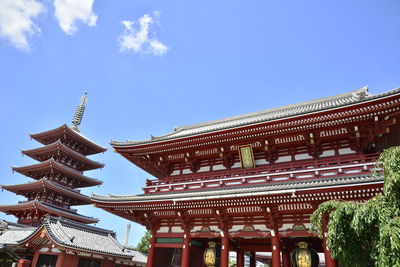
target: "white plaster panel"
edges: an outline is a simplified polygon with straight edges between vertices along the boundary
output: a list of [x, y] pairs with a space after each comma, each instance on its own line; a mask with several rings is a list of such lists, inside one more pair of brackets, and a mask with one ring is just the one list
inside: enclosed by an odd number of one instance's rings
[[184, 169], [182, 172], [182, 174], [190, 174], [193, 172], [189, 169]]
[[253, 225], [254, 229], [258, 231], [270, 231], [270, 229], [268, 229], [265, 225], [261, 224], [259, 225]]
[[283, 156], [279, 157], [276, 161], [276, 163], [282, 162], [286, 162], [291, 161], [291, 156]]
[[180, 170], [174, 170], [171, 174], [171, 176], [175, 175], [179, 175], [180, 174]]
[[180, 227], [171, 227], [171, 232], [174, 233], [182, 233], [185, 231]]
[[192, 230], [190, 231], [193, 232], [197, 232], [201, 230], [202, 226], [194, 226]]
[[168, 233], [169, 229], [169, 227], [160, 227], [159, 231], [158, 229], [157, 232], [158, 233]]
[[281, 228], [278, 229], [280, 230], [285, 230], [292, 229], [294, 225], [293, 223], [289, 224], [283, 224]]
[[234, 168], [240, 168], [241, 167], [241, 163], [239, 162], [235, 162], [232, 166], [231, 168], [233, 169]]
[[232, 226], [232, 228], [228, 231], [231, 232], [236, 232], [243, 229], [244, 227], [244, 225], [236, 225]]
[[355, 153], [355, 151], [349, 148], [341, 148], [343, 149], [339, 149], [338, 151], [340, 155], [349, 154]]
[[219, 165], [214, 165], [213, 168], [213, 170], [222, 170], [227, 169], [221, 164], [217, 164]]
[[62, 251], [57, 248], [53, 248], [52, 247], [51, 252], [56, 253], [62, 253], [60, 252]]
[[210, 226], [211, 231], [219, 231], [221, 230], [217, 227], [219, 226]]
[[197, 172], [203, 172], [210, 171], [210, 166], [202, 166], [202, 168], [201, 166]]
[[333, 156], [335, 155], [335, 151], [333, 150], [327, 150], [323, 151], [323, 153], [319, 156], [322, 157]]
[[296, 154], [295, 156], [295, 160], [311, 159], [312, 157], [307, 153], [303, 153], [301, 154]]
[[264, 159], [257, 159], [259, 160], [255, 160], [255, 164], [258, 165], [262, 165], [269, 164], [267, 163], [269, 162]]

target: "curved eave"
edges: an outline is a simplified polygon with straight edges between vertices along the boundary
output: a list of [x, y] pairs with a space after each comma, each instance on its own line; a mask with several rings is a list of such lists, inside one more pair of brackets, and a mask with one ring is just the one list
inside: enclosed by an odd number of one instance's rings
[[23, 192], [36, 191], [46, 189], [51, 190], [60, 194], [68, 196], [77, 201], [76, 205], [82, 205], [91, 204], [92, 202], [90, 198], [80, 193], [57, 184], [47, 180], [48, 179], [40, 179], [40, 180], [33, 182], [23, 184], [9, 185], [1, 185], [1, 188], [19, 195], [24, 195]]
[[46, 140], [56, 138], [61, 136], [68, 135], [72, 138], [86, 145], [89, 149], [86, 155], [90, 155], [99, 153], [104, 152], [108, 149], [106, 148], [93, 142], [86, 137], [79, 133], [73, 130], [65, 124], [63, 124], [63, 125], [54, 129], [47, 131], [39, 133], [36, 133], [30, 134], [30, 137], [41, 143], [47, 146], [50, 142]]
[[383, 177], [379, 176], [376, 177], [368, 175], [358, 175], [356, 176], [352, 176], [304, 180], [279, 182], [273, 182], [263, 185], [244, 186], [233, 188], [210, 189], [189, 191], [161, 194], [154, 194], [123, 196], [111, 195], [107, 196], [103, 196], [92, 193], [91, 200], [96, 204], [131, 204], [157, 202], [171, 202], [184, 201], [207, 200], [245, 196], [256, 196], [280, 194], [287, 194], [299, 191], [314, 190], [318, 190], [322, 188], [327, 188], [355, 186], [371, 183], [372, 184], [383, 184]]
[[[76, 245], [76, 246], [65, 243], [65, 242], [56, 236], [61, 233], [56, 234], [52, 229], [49, 223], [57, 223], [50, 220], [58, 220], [54, 218], [48, 217], [43, 220], [41, 225], [32, 233], [29, 236], [18, 242], [18, 246], [19, 245], [23, 247], [28, 244], [35, 240], [38, 236], [42, 234], [44, 229], [49, 241], [58, 246], [58, 247], [67, 248], [76, 251], [80, 251], [105, 256], [109, 256], [126, 260], [132, 260], [133, 255], [120, 253], [115, 253], [94, 249], [89, 248]], [[75, 227], [79, 229], [86, 229], [85, 225], [76, 225]], [[118, 244], [114, 238], [108, 233], [108, 238], [111, 238], [114, 243]], [[67, 225], [67, 227], [71, 227], [71, 225]], [[103, 234], [98, 234], [104, 236], [104, 232]], [[61, 230], [62, 232], [65, 230]]]
[[22, 174], [29, 177], [36, 179], [40, 179], [43, 177], [37, 177], [30, 174], [30, 172], [39, 171], [49, 169], [53, 169], [53, 168], [62, 173], [68, 175], [77, 179], [83, 182], [79, 187], [88, 187], [92, 186], [101, 185], [103, 181], [88, 177], [77, 171], [58, 162], [51, 158], [45, 161], [35, 164], [24, 166], [17, 167], [17, 166], [12, 167], [12, 170]]
[[22, 150], [22, 153], [36, 160], [40, 160], [39, 155], [46, 155], [51, 152], [58, 151], [62, 151], [72, 157], [81, 162], [85, 163], [86, 167], [85, 170], [91, 170], [104, 167], [104, 164], [94, 161], [71, 149], [59, 141], [57, 141], [53, 143], [45, 146], [33, 149], [26, 150]]
[[[266, 123], [302, 116], [319, 112], [323, 112], [351, 106], [386, 98], [400, 93], [400, 87], [387, 92], [375, 95], [369, 95], [366, 87], [361, 89], [357, 90], [340, 95], [310, 101], [257, 112], [242, 115], [219, 120], [202, 123], [180, 127], [177, 128], [174, 132], [147, 140], [122, 142], [113, 140], [110, 144], [114, 149], [118, 150], [118, 148], [133, 148], [151, 146], [155, 144], [165, 143], [171, 141], [181, 140], [207, 134], [212, 134], [234, 129]], [[341, 102], [342, 98], [350, 98], [354, 94], [361, 92], [367, 94], [365, 98], [358, 100], [354, 100], [350, 102], [332, 105], [326, 104], [332, 102]], [[287, 111], [293, 109], [293, 112], [285, 115], [272, 117], [267, 119], [262, 118], [270, 113]], [[308, 105], [312, 106], [309, 111], [299, 112], [294, 112], [297, 110], [307, 106]], [[240, 122], [240, 120], [244, 120], [246, 122]], [[187, 133], [184, 131], [190, 131]]]
[[70, 212], [64, 211], [61, 209], [55, 208], [39, 202], [34, 200], [27, 202], [18, 204], [10, 205], [0, 205], [0, 211], [7, 213], [9, 213], [13, 211], [21, 210], [34, 209], [40, 210], [51, 215], [64, 217], [73, 220], [83, 223], [88, 224], [97, 223], [99, 220], [96, 218], [84, 216], [85, 215], [75, 214]]

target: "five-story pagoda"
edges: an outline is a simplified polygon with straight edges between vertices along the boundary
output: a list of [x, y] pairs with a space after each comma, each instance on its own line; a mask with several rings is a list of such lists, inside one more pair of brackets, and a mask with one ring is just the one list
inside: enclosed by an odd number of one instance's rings
[[72, 121], [73, 126], [71, 128], [65, 124], [55, 129], [35, 134], [29, 135], [44, 146], [38, 148], [26, 150], [22, 150], [22, 153], [40, 162], [31, 165], [19, 167], [13, 167], [12, 170], [18, 172], [28, 177], [35, 179], [35, 181], [23, 184], [9, 185], [2, 185], [1, 187], [16, 194], [26, 197], [28, 201], [21, 201], [17, 204], [13, 205], [0, 205], [0, 211], [16, 216], [18, 219], [18, 223], [34, 226], [38, 226], [44, 217], [48, 215], [70, 219], [82, 223], [89, 224], [98, 222], [98, 219], [78, 214], [76, 209], [71, 209], [71, 206], [90, 204], [91, 200], [88, 196], [81, 194], [79, 188], [93, 186], [102, 184], [103, 182], [86, 176], [82, 172], [102, 168], [104, 164], [91, 160], [87, 156], [106, 151], [106, 148], [94, 143], [79, 133], [77, 126], [80, 124], [87, 100], [86, 92], [78, 106], [74, 117]]

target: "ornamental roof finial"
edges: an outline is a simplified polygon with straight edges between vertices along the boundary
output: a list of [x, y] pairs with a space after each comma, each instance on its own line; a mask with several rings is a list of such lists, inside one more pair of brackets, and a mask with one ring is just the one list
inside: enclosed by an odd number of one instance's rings
[[76, 109], [74, 116], [72, 120], [72, 129], [76, 131], [77, 132], [79, 132], [78, 127], [81, 123], [82, 118], [84, 113], [85, 107], [86, 104], [88, 100], [87, 95], [87, 91], [85, 91], [85, 94], [80, 98], [80, 102]]

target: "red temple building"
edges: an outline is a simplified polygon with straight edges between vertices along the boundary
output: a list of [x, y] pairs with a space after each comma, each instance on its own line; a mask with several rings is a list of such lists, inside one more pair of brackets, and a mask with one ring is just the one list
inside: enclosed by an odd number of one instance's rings
[[310, 232], [310, 216], [320, 203], [333, 199], [362, 202], [382, 192], [383, 176], [372, 174], [378, 156], [385, 148], [399, 144], [400, 89], [374, 95], [369, 93], [367, 87], [348, 93], [287, 106], [204, 123], [175, 128], [172, 133], [142, 141], [112, 142], [115, 151], [156, 178], [148, 181], [143, 189], [144, 193], [139, 195], [123, 196], [112, 195], [108, 196], [92, 195], [92, 199], [96, 206], [117, 215], [145, 226], [152, 234], [147, 267], [181, 266], [199, 267], [204, 266], [203, 255], [209, 241], [215, 242], [217, 249], [217, 261], [215, 266], [227, 267], [229, 251], [237, 251], [237, 267], [244, 267], [244, 253], [252, 255], [249, 266], [255, 267], [255, 252], [270, 252], [273, 267], [290, 267], [290, 253], [302, 242], [325, 256], [325, 265], [330, 267], [338, 265], [331, 257], [325, 241]]
[[84, 171], [101, 168], [105, 165], [88, 158], [88, 156], [106, 151], [106, 148], [96, 144], [80, 134], [77, 127], [80, 123], [87, 99], [86, 95], [82, 98], [73, 121], [73, 127], [71, 128], [65, 124], [52, 130], [30, 135], [30, 137], [43, 145], [42, 147], [21, 151], [24, 154], [39, 162], [31, 165], [11, 168], [15, 171], [35, 180], [29, 183], [13, 185], [2, 185], [1, 188], [27, 198], [27, 200], [11, 205], [0, 205], [0, 211], [13, 215], [18, 218], [18, 223], [11, 223], [0, 221], [4, 226], [0, 234], [0, 263], [6, 264], [1, 266], [12, 266], [5, 263], [18, 261], [20, 265], [26, 267], [30, 266], [85, 267], [143, 266], [146, 261], [145, 257], [136, 251], [123, 246], [118, 243], [114, 232], [87, 225], [97, 223], [98, 219], [77, 213], [71, 206], [93, 204], [88, 196], [81, 194], [79, 188], [100, 185], [101, 181], [85, 176]]

